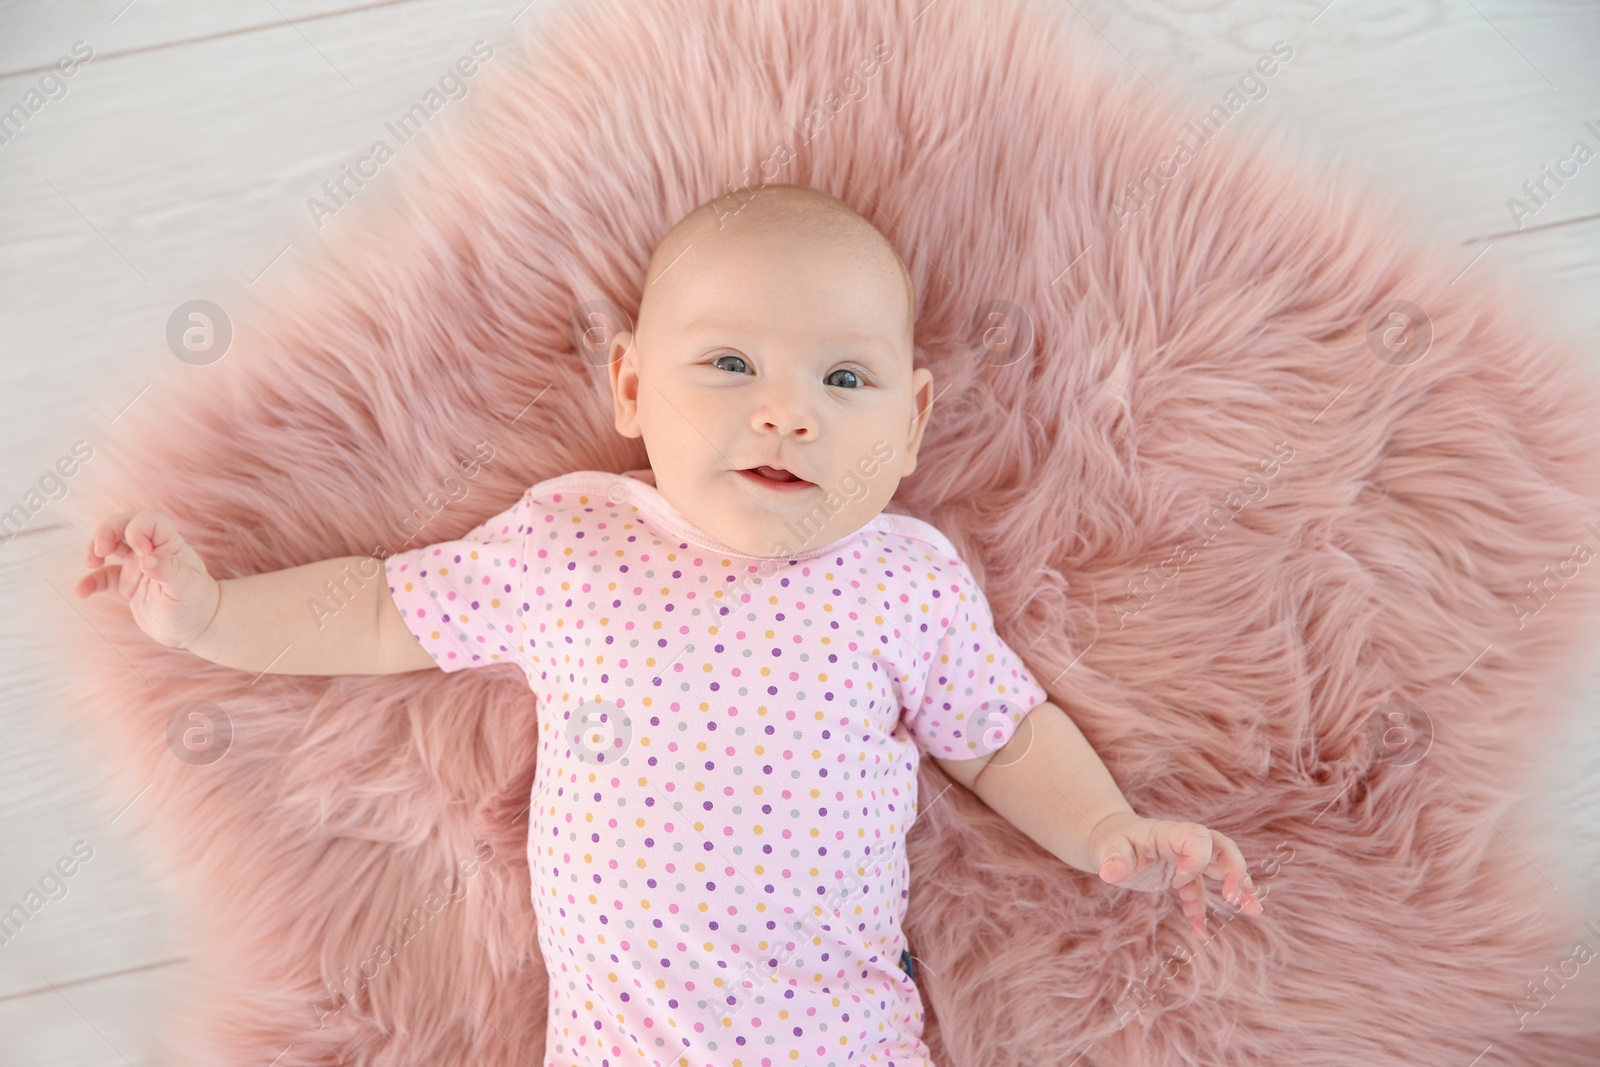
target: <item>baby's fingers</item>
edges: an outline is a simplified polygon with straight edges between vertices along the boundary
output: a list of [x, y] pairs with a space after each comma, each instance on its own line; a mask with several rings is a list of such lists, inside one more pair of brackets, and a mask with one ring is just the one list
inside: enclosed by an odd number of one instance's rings
[[143, 556], [130, 569], [151, 580], [165, 597], [182, 604], [194, 604], [206, 600], [209, 588], [214, 583], [203, 563], [191, 547], [174, 533], [172, 540], [162, 542], [158, 537], [156, 550]]
[[1206, 911], [1206, 899], [1203, 881], [1197, 879], [1178, 890], [1184, 914], [1188, 918], [1191, 928], [1203, 936]]
[[91, 536], [86, 563], [91, 568], [99, 566], [105, 562], [119, 546], [124, 544], [123, 532], [130, 519], [134, 517], [135, 512], [122, 512], [105, 519], [96, 527]]
[[153, 509], [146, 509], [135, 514], [128, 522], [122, 536], [128, 545], [141, 556], [149, 553], [174, 554], [180, 551], [184, 545], [183, 539], [172, 519], [164, 513]]
[[1172, 884], [1175, 888], [1182, 888], [1201, 879], [1202, 874], [1212, 862], [1215, 845], [1212, 831], [1196, 823], [1183, 822], [1170, 825], [1167, 835], [1162, 842], [1166, 859], [1173, 863], [1174, 872]]
[[1206, 876], [1221, 879], [1223, 884], [1222, 896], [1244, 910], [1259, 913], [1263, 910], [1259, 899], [1255, 894], [1255, 886], [1249, 875], [1242, 853], [1234, 842], [1223, 834], [1213, 831], [1216, 849], [1215, 857], [1206, 870]]
[[101, 567], [80, 579], [75, 588], [75, 594], [80, 598], [95, 594], [117, 586], [121, 568], [119, 565]]

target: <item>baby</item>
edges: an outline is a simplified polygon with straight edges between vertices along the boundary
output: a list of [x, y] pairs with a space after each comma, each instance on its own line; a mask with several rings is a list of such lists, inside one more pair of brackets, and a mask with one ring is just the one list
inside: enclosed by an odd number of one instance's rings
[[[807, 187], [770, 185], [704, 204], [675, 224], [650, 259], [636, 332], [617, 333], [607, 351], [617, 430], [643, 439], [652, 469], [623, 475], [585, 470], [543, 481], [457, 540], [401, 551], [381, 561], [388, 580], [348, 589], [350, 568], [375, 577], [378, 561], [358, 555], [218, 582], [164, 513], [117, 514], [94, 530], [79, 597], [115, 587], [144, 631], [160, 643], [255, 673], [374, 674], [516, 663], [538, 697], [539, 743], [527, 843], [539, 942], [549, 973], [546, 1064], [931, 1067], [903, 924], [909, 887], [904, 837], [918, 813], [917, 764], [925, 756], [1064, 863], [1131, 890], [1176, 891], [1192, 927], [1203, 935], [1208, 877], [1245, 913], [1263, 910], [1235, 843], [1203, 825], [1138, 817], [1081, 733], [996, 632], [983, 592], [947, 538], [928, 522], [882, 510], [915, 463], [934, 398], [932, 374], [913, 362], [914, 286], [900, 255], [875, 227], [838, 199]], [[307, 611], [307, 593], [331, 581], [354, 599], [333, 616]]]

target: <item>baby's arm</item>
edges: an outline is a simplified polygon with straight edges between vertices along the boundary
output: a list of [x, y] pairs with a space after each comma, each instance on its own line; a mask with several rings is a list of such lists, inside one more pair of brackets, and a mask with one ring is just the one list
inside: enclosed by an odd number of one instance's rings
[[1148, 819], [1135, 814], [1104, 764], [1065, 711], [1047, 700], [1033, 709], [1002, 748], [985, 757], [958, 761], [936, 760], [942, 769], [977, 794], [988, 806], [1065, 863], [1123, 887], [1149, 892], [1177, 888], [1192, 927], [1203, 933], [1206, 876], [1221, 879], [1224, 896], [1252, 914], [1262, 910], [1239, 849], [1227, 836], [1195, 823]]
[[[213, 662], [245, 670], [299, 675], [386, 674], [438, 667], [405, 626], [389, 592], [382, 561], [372, 557], [346, 555], [277, 571], [219, 581], [219, 607], [206, 629], [187, 646], [188, 650]], [[330, 613], [328, 587], [338, 591], [341, 606]], [[314, 600], [324, 604], [320, 612], [311, 606]]]
[[1133, 811], [1104, 764], [1063, 709], [1047, 700], [1034, 708], [1018, 726], [1005, 746], [985, 757], [965, 760], [936, 760], [942, 770], [978, 795], [987, 805], [1068, 865], [1091, 874], [1099, 872], [1091, 829], [1108, 815]]
[[339, 557], [277, 571], [218, 581], [209, 575], [201, 558], [164, 513], [150, 510], [113, 516], [95, 529], [86, 560], [92, 570], [75, 588], [80, 598], [111, 587], [127, 602], [140, 629], [165, 646], [186, 649], [210, 661], [251, 672], [314, 675], [399, 673], [438, 666], [407, 629], [390, 595], [382, 560], [364, 556]]

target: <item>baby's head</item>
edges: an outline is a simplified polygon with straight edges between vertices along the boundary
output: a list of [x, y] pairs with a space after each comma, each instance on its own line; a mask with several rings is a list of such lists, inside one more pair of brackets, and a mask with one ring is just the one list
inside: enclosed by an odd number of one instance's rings
[[[903, 477], [912, 473], [933, 399], [932, 374], [913, 365], [914, 288], [900, 255], [873, 225], [832, 195], [804, 186], [768, 185], [704, 203], [677, 222], [658, 245], [648, 266], [636, 331], [617, 334], [608, 353], [617, 429], [627, 437], [642, 436], [659, 491], [686, 518], [731, 548], [757, 556], [784, 557], [844, 536], [878, 516]], [[758, 466], [780, 468], [803, 481], [786, 485], [753, 473]]]

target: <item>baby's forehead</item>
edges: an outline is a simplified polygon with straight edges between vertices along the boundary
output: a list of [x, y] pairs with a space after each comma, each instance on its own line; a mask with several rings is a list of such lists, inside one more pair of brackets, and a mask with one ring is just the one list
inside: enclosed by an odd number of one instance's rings
[[[691, 217], [688, 225], [664, 238], [653, 254], [663, 271], [674, 262], [685, 267], [684, 274], [709, 274], [722, 260], [722, 253], [758, 251], [780, 253], [768, 261], [781, 266], [804, 255], [842, 263], [863, 261], [868, 248], [863, 234], [808, 226], [792, 219], [778, 218], [752, 221], [742, 226], [719, 226], [715, 219]], [[889, 270], [889, 264], [881, 259], [875, 266]]]
[[794, 260], [801, 249], [831, 266], [837, 262], [840, 274], [861, 278], [863, 272], [898, 286], [904, 294], [904, 332], [908, 339], [913, 332], [918, 310], [917, 290], [902, 256], [882, 232], [843, 201], [805, 186], [769, 186], [747, 195], [747, 199], [725, 197], [703, 203], [672, 226], [654, 249], [646, 273], [641, 315], [660, 279], [675, 273], [677, 285], [706, 280], [715, 272], [727, 273], [721, 257], [714, 254], [718, 245], [730, 251], [736, 246], [770, 248], [779, 253], [765, 262], [778, 265]]

